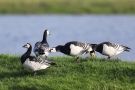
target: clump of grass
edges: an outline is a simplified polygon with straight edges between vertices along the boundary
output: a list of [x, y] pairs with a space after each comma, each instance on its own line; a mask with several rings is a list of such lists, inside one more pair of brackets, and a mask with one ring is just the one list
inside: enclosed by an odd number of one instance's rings
[[58, 64], [55, 66], [50, 67], [45, 70], [41, 70], [37, 72], [37, 76], [33, 77], [33, 71], [23, 67], [20, 61], [20, 56], [12, 55], [7, 55], [3, 54], [1, 55], [0, 56], [0, 69], [1, 67], [0, 74], [0, 89], [3, 90], [133, 90], [135, 87], [134, 80], [135, 82], [135, 62], [131, 62], [123, 61], [117, 58], [109, 61], [104, 58], [92, 57], [81, 58], [81, 62], [77, 63], [74, 57], [50, 57], [49, 59]]

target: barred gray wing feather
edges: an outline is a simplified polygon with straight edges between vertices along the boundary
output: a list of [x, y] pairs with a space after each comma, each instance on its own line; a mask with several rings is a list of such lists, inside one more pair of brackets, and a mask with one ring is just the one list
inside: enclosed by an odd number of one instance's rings
[[101, 44], [106, 44], [108, 46], [112, 46], [110, 47], [116, 48], [117, 46], [117, 44], [112, 42], [104, 42]]
[[23, 67], [24, 66], [31, 69], [35, 71], [38, 70], [45, 69], [50, 66], [53, 65], [55, 65], [55, 63], [53, 63], [50, 61], [41, 59], [41, 58], [32, 57], [30, 58], [31, 57], [27, 58], [25, 62], [23, 63]]
[[121, 45], [124, 49], [124, 51], [130, 51], [132, 49], [126, 46]]
[[44, 60], [40, 58], [32, 56], [30, 56], [29, 59], [30, 61], [34, 61], [36, 64], [36, 62], [40, 64], [49, 65], [53, 64], [52, 63], [52, 62], [48, 60]]
[[77, 42], [76, 45], [81, 47], [85, 50], [89, 49], [90, 47], [91, 49], [91, 45], [89, 43]]
[[42, 44], [41, 43], [40, 50], [43, 50], [45, 52], [49, 52], [50, 49], [48, 44]]
[[[48, 44], [47, 43], [43, 43], [43, 45], [41, 42], [37, 42], [35, 45], [34, 50], [33, 50], [36, 55], [42, 54], [48, 56], [49, 52], [50, 49]], [[44, 53], [46, 54], [43, 54]]]
[[129, 51], [130, 48], [126, 46], [121, 45], [116, 43], [111, 42], [107, 42], [104, 44], [108, 44], [107, 45], [112, 47], [117, 50], [122, 51]]
[[37, 42], [34, 47], [34, 52], [38, 50], [41, 46], [41, 42]]

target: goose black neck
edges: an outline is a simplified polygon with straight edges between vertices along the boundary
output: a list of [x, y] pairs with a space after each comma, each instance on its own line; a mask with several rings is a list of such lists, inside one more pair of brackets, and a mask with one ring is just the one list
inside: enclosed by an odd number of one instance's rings
[[30, 56], [32, 50], [32, 46], [30, 46], [26, 52], [22, 55], [21, 59], [22, 65], [24, 63], [26, 59]]
[[56, 47], [56, 51], [61, 51], [63, 47], [64, 46], [60, 45]]
[[69, 55], [70, 53], [70, 48], [68, 46], [64, 46], [60, 45], [56, 47], [56, 51], [59, 51], [65, 54]]
[[43, 35], [43, 38], [41, 43], [47, 43], [47, 32], [45, 31]]
[[30, 46], [26, 52], [25, 55], [31, 56], [30, 55], [32, 50], [32, 46]]

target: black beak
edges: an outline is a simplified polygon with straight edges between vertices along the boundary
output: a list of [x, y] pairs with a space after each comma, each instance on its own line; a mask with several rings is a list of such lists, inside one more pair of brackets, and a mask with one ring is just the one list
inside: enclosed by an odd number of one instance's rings
[[26, 44], [22, 47], [26, 48], [27, 45]]
[[52, 48], [51, 50], [50, 48], [49, 53], [51, 53]]
[[27, 45], [22, 46], [25, 47]]

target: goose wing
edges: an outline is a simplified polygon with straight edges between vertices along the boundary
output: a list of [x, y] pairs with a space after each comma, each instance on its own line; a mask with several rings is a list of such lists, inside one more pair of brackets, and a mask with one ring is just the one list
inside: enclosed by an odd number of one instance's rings
[[[38, 42], [35, 44], [34, 50], [35, 54], [39, 55], [37, 54], [43, 54], [47, 55], [48, 54], [50, 49], [48, 43], [44, 43]], [[46, 52], [48, 53], [45, 53]]]
[[40, 52], [39, 51], [43, 50], [41, 51], [48, 52], [49, 50], [50, 49], [48, 44], [47, 43], [43, 43], [43, 44], [40, 42], [38, 42], [35, 44], [34, 51]]
[[49, 52], [50, 49], [48, 44], [46, 43], [42, 44], [41, 43], [40, 50], [43, 50], [45, 52]]
[[55, 64], [53, 62], [49, 60], [45, 60], [34, 56], [30, 56], [29, 59], [29, 60], [34, 62], [37, 63], [41, 64], [50, 65]]
[[36, 52], [41, 46], [41, 42], [37, 42], [34, 47], [34, 52]]
[[53, 65], [54, 65], [56, 64], [48, 60], [44, 60], [40, 58], [38, 58], [34, 56], [29, 56], [23, 64], [23, 66], [24, 66], [33, 70], [36, 71], [36, 70], [45, 69], [50, 66]]
[[105, 45], [115, 48], [119, 47], [118, 46], [118, 44], [111, 42], [104, 42], [100, 44], [107, 44]]
[[81, 47], [85, 50], [91, 51], [92, 49], [92, 45], [89, 43], [80, 42], [74, 41], [73, 44], [77, 46]]
[[118, 51], [122, 51], [120, 52], [125, 51], [130, 51], [131, 49], [129, 47], [121, 45], [116, 43], [110, 42], [104, 42], [104, 44], [105, 44], [112, 47]]

